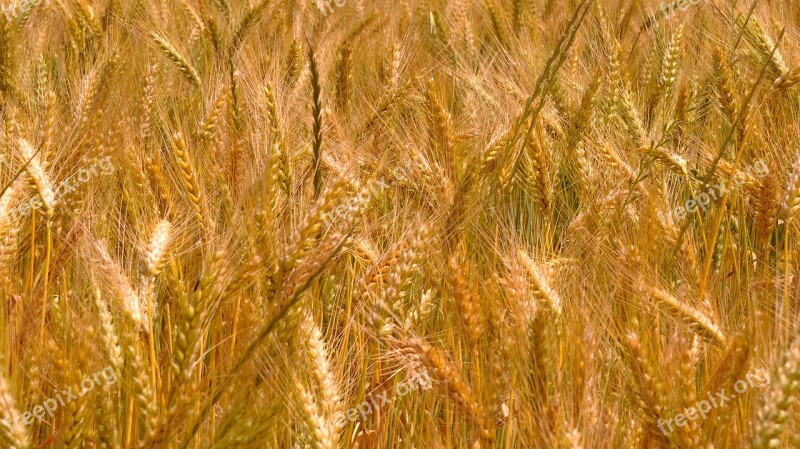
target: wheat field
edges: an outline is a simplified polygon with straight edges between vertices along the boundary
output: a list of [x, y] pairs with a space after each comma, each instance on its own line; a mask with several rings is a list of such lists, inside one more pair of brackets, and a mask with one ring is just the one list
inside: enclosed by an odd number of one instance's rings
[[800, 28], [800, 5], [793, 1], [763, 0], [134, 0], [3, 0], [0, 31], [0, 443], [1, 449], [452, 448], [800, 448], [800, 336]]

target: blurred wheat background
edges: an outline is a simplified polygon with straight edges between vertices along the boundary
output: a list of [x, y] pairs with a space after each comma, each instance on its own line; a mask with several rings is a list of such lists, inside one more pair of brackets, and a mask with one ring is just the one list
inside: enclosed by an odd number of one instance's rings
[[[794, 414], [800, 385], [798, 218], [800, 214], [800, 4], [774, 0], [679, 0], [673, 4], [644, 0], [4, 0], [0, 22], [0, 435], [2, 448], [216, 448], [800, 448], [800, 419]], [[730, 397], [702, 415], [694, 417], [719, 391]], [[66, 402], [61, 392], [78, 390], [94, 377], [94, 387]], [[757, 372], [768, 373], [766, 382], [737, 389]]]

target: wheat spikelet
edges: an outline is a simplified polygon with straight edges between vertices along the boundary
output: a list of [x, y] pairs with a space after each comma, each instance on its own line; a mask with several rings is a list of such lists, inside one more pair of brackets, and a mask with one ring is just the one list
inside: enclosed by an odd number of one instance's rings
[[529, 18], [530, 13], [529, 8], [531, 6], [528, 1], [522, 0], [515, 0], [512, 7], [513, 14], [512, 14], [514, 26], [515, 31], [519, 32], [523, 27], [526, 23]]
[[126, 377], [131, 379], [133, 390], [133, 394], [141, 412], [145, 435], [149, 437], [155, 433], [157, 428], [159, 415], [160, 413], [153, 384], [145, 366], [139, 346], [133, 338], [132, 332], [121, 332], [121, 345], [126, 361], [130, 367], [131, 375]]
[[102, 32], [99, 24], [96, 18], [93, 10], [91, 6], [87, 4], [84, 0], [75, 0], [76, 8], [78, 12], [78, 16], [80, 19], [93, 34], [99, 36]]
[[795, 216], [800, 208], [800, 153], [798, 153], [793, 164], [781, 203], [781, 215], [788, 221], [792, 221], [796, 218]]
[[691, 324], [704, 334], [714, 339], [721, 344], [725, 344], [726, 340], [722, 332], [712, 319], [700, 310], [693, 307], [679, 300], [667, 292], [658, 288], [649, 285], [645, 287], [646, 293], [650, 295], [673, 310], [678, 313]]
[[[534, 196], [538, 201], [545, 216], [549, 215], [552, 205], [551, 193], [552, 191], [552, 184], [550, 179], [549, 164], [548, 165], [549, 157], [545, 148], [544, 148], [541, 136], [541, 123], [537, 123], [536, 129], [528, 135], [525, 161], [527, 162], [526, 178]], [[577, 158], [576, 161], [580, 159], [583, 163], [577, 161], [576, 165], [584, 169], [580, 172], [582, 181], [587, 181], [588, 172], [587, 171], [588, 164], [583, 158]]]
[[[426, 87], [425, 94], [428, 111], [428, 123], [431, 149], [438, 151], [447, 168], [452, 167], [454, 159], [454, 146], [452, 140], [452, 131], [450, 125], [450, 118], [448, 113], [434, 92], [433, 80], [429, 80]], [[452, 172], [448, 174], [452, 177]]]
[[161, 164], [153, 156], [146, 161], [146, 168], [152, 189], [159, 202], [159, 211], [166, 216], [168, 207], [170, 203], [171, 190], [165, 179]]
[[148, 271], [151, 276], [157, 276], [170, 239], [170, 235], [171, 223], [166, 220], [161, 220], [155, 227], [148, 246], [147, 251], [144, 255], [144, 261]]
[[570, 449], [582, 449], [586, 446], [583, 442], [583, 437], [579, 429], [576, 428], [567, 432], [564, 436], [565, 447], [567, 447]]
[[797, 400], [796, 396], [800, 388], [800, 340], [795, 339], [788, 350], [783, 355], [783, 363], [780, 367], [776, 377], [771, 383], [771, 387], [766, 397], [766, 401], [759, 410], [753, 426], [753, 449], [760, 449], [781, 447], [781, 435], [791, 416], [791, 408]]
[[56, 4], [67, 22], [67, 29], [71, 47], [73, 51], [78, 51], [85, 45], [85, 34], [81, 25], [78, 20], [76, 20], [67, 8], [63, 1], [57, 0]]
[[631, 331], [626, 334], [626, 340], [627, 346], [630, 352], [629, 363], [632, 369], [636, 382], [636, 388], [635, 392], [637, 404], [640, 409], [645, 416], [645, 427], [647, 432], [658, 441], [663, 441], [667, 438], [657, 429], [656, 424], [664, 415], [664, 411], [662, 406], [659, 401], [661, 390], [660, 384], [656, 381], [654, 372], [648, 363], [639, 339], [638, 335]]
[[44, 170], [48, 169], [48, 161], [52, 159], [53, 141], [53, 135], [55, 131], [57, 118], [55, 108], [56, 110], [56, 97], [54, 92], [51, 89], [47, 94], [47, 104], [45, 114], [45, 124], [42, 133], [42, 139], [41, 143], [42, 147], [42, 154], [41, 159]]
[[436, 161], [430, 160], [417, 148], [412, 148], [410, 159], [408, 163], [391, 171], [388, 175], [396, 180], [398, 186], [424, 193], [432, 207], [437, 207], [443, 202], [448, 205], [452, 202], [453, 188], [450, 177], [446, 172]]
[[781, 191], [781, 187], [777, 177], [777, 170], [773, 164], [766, 176], [761, 179], [758, 197], [756, 203], [756, 216], [755, 218], [756, 232], [761, 242], [767, 244], [774, 229], [776, 221], [776, 216], [780, 205]]
[[289, 246], [285, 252], [281, 265], [284, 271], [288, 270], [300, 264], [318, 239], [326, 221], [330, 218], [331, 213], [338, 200], [343, 196], [350, 184], [348, 180], [341, 180], [322, 192], [315, 204], [302, 221], [293, 235]]
[[219, 131], [219, 120], [225, 108], [228, 97], [227, 92], [220, 92], [215, 100], [211, 109], [198, 126], [198, 134], [207, 141], [212, 141]]
[[667, 166], [673, 172], [688, 179], [689, 177], [689, 169], [688, 162], [682, 156], [675, 154], [664, 148], [648, 148], [645, 152], [660, 162]]
[[44, 207], [48, 219], [52, 218], [55, 212], [56, 200], [52, 182], [45, 172], [38, 160], [36, 160], [34, 150], [26, 140], [20, 138], [19, 145], [23, 157], [27, 163], [27, 170], [32, 179]]
[[95, 289], [94, 296], [98, 312], [98, 316], [100, 323], [100, 329], [101, 335], [110, 365], [119, 377], [123, 375], [123, 357], [122, 350], [119, 344], [119, 340], [112, 316], [108, 308], [108, 305], [102, 295], [100, 289]]
[[800, 67], [795, 67], [775, 79], [771, 89], [781, 91], [790, 89], [800, 83]]
[[204, 20], [201, 16], [189, 2], [188, 0], [180, 0], [180, 7], [192, 20], [197, 28], [201, 29], [205, 28]]
[[[6, 227], [13, 221], [12, 211], [12, 200], [16, 192], [16, 188], [14, 184], [7, 187], [0, 197], [0, 231], [5, 231]], [[0, 232], [0, 235], [4, 235], [4, 232]]]
[[114, 413], [113, 390], [111, 387], [103, 386], [102, 391], [97, 394], [98, 399], [95, 400], [95, 406], [94, 415], [97, 426], [97, 431], [96, 433], [99, 447], [109, 449], [119, 449], [119, 442], [118, 422]]
[[734, 179], [736, 184], [741, 184], [744, 190], [753, 193], [757, 193], [762, 182], [761, 180], [748, 171], [739, 169], [729, 162], [724, 160], [720, 160], [717, 166], [719, 173], [718, 179], [727, 183], [729, 179]]
[[760, 57], [768, 61], [770, 68], [775, 76], [779, 77], [787, 73], [788, 69], [780, 52], [776, 49], [774, 44], [755, 18], [753, 18], [745, 28], [745, 34], [754, 46]]
[[407, 242], [403, 244], [402, 251], [398, 251], [394, 266], [389, 267], [386, 281], [379, 293], [369, 317], [370, 324], [377, 330], [380, 335], [387, 335], [393, 331], [395, 319], [393, 315], [399, 308], [398, 302], [405, 296], [409, 280], [409, 276], [422, 256], [422, 248], [429, 230], [426, 226], [422, 225], [412, 233]]
[[667, 97], [670, 95], [674, 87], [677, 70], [677, 65], [681, 52], [681, 44], [683, 33], [683, 24], [675, 32], [665, 52], [664, 57], [661, 74], [659, 80], [659, 88], [666, 92]]
[[393, 42], [390, 55], [385, 62], [384, 76], [387, 90], [392, 91], [398, 87], [402, 58], [402, 54], [400, 46]]
[[447, 390], [468, 414], [470, 418], [479, 429], [482, 439], [490, 443], [494, 440], [494, 432], [490, 421], [484, 409], [475, 397], [474, 393], [452, 366], [439, 351], [419, 338], [413, 338], [401, 341], [401, 347], [411, 350], [419, 357], [422, 364], [433, 371], [433, 376], [445, 385]]
[[620, 157], [618, 153], [611, 145], [605, 142], [594, 147], [607, 163], [613, 168], [621, 172], [626, 179], [635, 179], [633, 169]]
[[14, 219], [12, 212], [13, 199], [19, 186], [11, 185], [6, 190], [0, 197], [0, 289], [7, 291], [10, 287], [11, 280], [10, 275], [12, 272], [11, 268], [18, 232], [18, 228], [13, 221]]
[[353, 54], [352, 41], [348, 38], [340, 47], [337, 53], [334, 70], [335, 86], [335, 95], [337, 107], [343, 112], [347, 112], [350, 96], [352, 73]]
[[450, 260], [450, 270], [452, 274], [448, 277], [448, 281], [451, 286], [458, 311], [463, 323], [464, 329], [468, 336], [468, 342], [473, 353], [477, 353], [480, 340], [483, 332], [480, 317], [477, 312], [474, 304], [475, 300], [465, 278], [465, 273], [463, 272], [462, 265], [454, 255]]
[[734, 92], [734, 84], [730, 70], [729, 62], [722, 50], [718, 48], [714, 54], [714, 62], [717, 74], [717, 89], [720, 101], [722, 105], [724, 113], [728, 119], [729, 123], [733, 124], [738, 114], [738, 108], [736, 96]]
[[11, 395], [11, 389], [7, 382], [5, 376], [0, 376], [0, 414], [2, 414], [2, 420], [0, 420], [0, 437], [9, 449], [31, 449], [32, 447], [25, 428], [23, 424], [21, 415], [16, 408], [14, 399]]
[[487, 10], [488, 10], [492, 25], [497, 38], [503, 47], [508, 48], [509, 46], [509, 40], [505, 29], [505, 25], [502, 17], [497, 7], [492, 0], [485, 0]]
[[[87, 435], [88, 427], [88, 416], [90, 412], [88, 403], [90, 399], [89, 391], [83, 391], [84, 394], [80, 395], [77, 400], [69, 401], [65, 406], [63, 425], [63, 446], [70, 449], [78, 449], [85, 439], [92, 439], [91, 435]], [[81, 368], [71, 367], [62, 348], [53, 340], [49, 339], [47, 343], [54, 358], [54, 363], [60, 372], [64, 373], [64, 377], [70, 384], [74, 384], [85, 378]], [[86, 358], [86, 345], [79, 345], [75, 350], [75, 358], [79, 360]], [[53, 305], [57, 307], [57, 303]]]
[[695, 93], [694, 88], [690, 85], [683, 84], [679, 89], [675, 103], [674, 114], [674, 121], [675, 125], [673, 135], [673, 145], [678, 146], [686, 128], [691, 125], [690, 121], [693, 117], [695, 110]]
[[322, 123], [323, 119], [322, 108], [320, 77], [313, 48], [309, 46], [308, 56], [309, 60], [309, 66], [311, 75], [310, 79], [312, 90], [313, 103], [312, 104], [313, 128], [313, 180], [314, 196], [318, 197], [320, 192], [321, 184], [321, 154], [323, 139]]
[[[681, 385], [681, 404], [686, 411], [697, 403], [696, 379], [696, 357], [693, 351], [693, 344], [690, 344], [695, 338], [687, 339], [679, 336], [678, 340], [684, 348], [680, 353], [679, 370]], [[685, 431], [681, 433], [680, 437], [683, 443], [687, 447], [695, 447], [701, 445], [701, 429], [699, 423], [691, 419], [686, 427]]]
[[194, 210], [196, 220], [202, 229], [206, 228], [203, 213], [204, 208], [203, 203], [203, 196], [199, 184], [195, 169], [187, 150], [185, 140], [180, 132], [173, 133], [171, 141], [173, 149], [180, 171], [184, 187]]
[[752, 348], [747, 332], [742, 332], [735, 335], [728, 344], [722, 357], [717, 364], [710, 377], [706, 382], [701, 392], [714, 392], [719, 391], [731, 385], [736, 381], [742, 378], [748, 370], [752, 353]]
[[601, 77], [598, 71], [584, 93], [567, 136], [567, 152], [570, 156], [570, 160], [581, 183], [585, 185], [591, 178], [591, 168], [587, 159], [584, 148], [582, 144], [585, 138], [585, 134], [592, 124], [592, 119], [597, 103], [597, 95], [600, 85]]
[[611, 99], [614, 110], [631, 138], [638, 145], [644, 144], [647, 138], [647, 134], [642, 124], [638, 113], [631, 99], [629, 90], [620, 69], [621, 49], [617, 42], [616, 49], [612, 54], [611, 67], [612, 99]]
[[266, 108], [273, 140], [272, 151], [270, 159], [270, 171], [273, 177], [272, 181], [281, 187], [286, 195], [290, 195], [291, 189], [291, 171], [289, 163], [289, 156], [286, 149], [283, 135], [280, 124], [273, 87], [269, 82], [265, 86]]
[[122, 269], [119, 265], [108, 253], [106, 247], [102, 244], [97, 244], [93, 250], [99, 259], [100, 266], [111, 286], [117, 294], [122, 306], [128, 317], [135, 325], [142, 328], [146, 328], [146, 322], [141, 310], [141, 299]]
[[387, 279], [390, 271], [397, 263], [400, 256], [410, 241], [408, 240], [403, 240], [383, 255], [379, 260], [374, 254], [374, 249], [368, 246], [363, 248], [368, 253], [367, 257], [374, 262], [371, 267], [362, 277], [358, 282], [358, 289], [356, 294], [359, 298], [370, 294], [374, 294], [376, 289]]
[[287, 55], [288, 71], [287, 73], [290, 81], [295, 82], [300, 76], [304, 65], [303, 60], [303, 54], [301, 46], [297, 41], [292, 41]]
[[157, 66], [154, 64], [150, 64], [148, 68], [143, 89], [143, 95], [141, 133], [143, 142], [147, 145], [152, 141], [152, 136], [153, 116], [156, 98], [155, 97], [156, 90], [155, 87], [157, 72]]
[[327, 419], [327, 432], [331, 441], [331, 447], [336, 447], [338, 443], [339, 429], [334, 419], [341, 411], [340, 395], [335, 377], [330, 365], [329, 358], [321, 332], [308, 315], [305, 320], [305, 332], [307, 340], [307, 349], [312, 365], [312, 371], [321, 391], [321, 409]]
[[332, 433], [332, 424], [322, 414], [317, 405], [313, 395], [304, 386], [298, 382], [295, 387], [299, 390], [299, 398], [302, 404], [308, 430], [312, 437], [311, 446], [315, 449], [333, 449], [337, 446], [338, 437]]
[[262, 0], [250, 8], [249, 7], [246, 13], [242, 18], [236, 28], [231, 39], [229, 50], [229, 54], [235, 54], [239, 49], [248, 33], [258, 22], [263, 12], [269, 4], [269, 0]]
[[166, 58], [170, 60], [187, 80], [191, 84], [199, 88], [201, 83], [199, 75], [196, 69], [191, 65], [187, 59], [182, 56], [174, 46], [156, 33], [151, 33], [151, 37], [154, 41], [159, 49]]
[[13, 68], [12, 51], [14, 43], [13, 37], [16, 33], [13, 32], [13, 26], [10, 19], [6, 13], [0, 14], [0, 91], [5, 93], [13, 89], [12, 78]]
[[508, 129], [502, 129], [500, 134], [496, 138], [488, 147], [481, 157], [481, 173], [491, 173], [498, 165], [498, 161], [500, 161], [507, 150], [507, 146], [511, 139], [512, 130]]
[[475, 46], [474, 37], [472, 29], [472, 26], [467, 14], [468, 9], [467, 4], [467, 0], [456, 0], [451, 3], [452, 7], [453, 20], [456, 22], [453, 27], [454, 28], [451, 32], [451, 39], [458, 43], [462, 43], [466, 49], [468, 54], [474, 54]]
[[531, 277], [533, 284], [534, 294], [538, 300], [548, 305], [557, 316], [561, 315], [563, 302], [560, 295], [550, 286], [550, 281], [544, 273], [542, 268], [523, 250], [518, 250], [518, 256]]

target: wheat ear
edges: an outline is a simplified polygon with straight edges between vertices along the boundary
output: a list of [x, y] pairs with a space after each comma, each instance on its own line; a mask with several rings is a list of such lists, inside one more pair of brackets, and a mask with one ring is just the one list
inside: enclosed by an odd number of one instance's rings
[[635, 332], [631, 331], [626, 336], [627, 346], [630, 352], [629, 362], [633, 372], [636, 383], [635, 396], [638, 407], [645, 416], [645, 428], [650, 435], [663, 443], [666, 439], [655, 425], [664, 415], [664, 410], [658, 399], [664, 395], [662, 385], [658, 382], [645, 354], [638, 336]]
[[185, 57], [181, 55], [175, 47], [162, 37], [155, 33], [151, 33], [151, 37], [154, 41], [159, 49], [165, 57], [170, 60], [187, 80], [188, 82], [196, 87], [200, 87], [201, 83], [199, 75], [197, 71], [189, 62]]
[[795, 220], [797, 214], [800, 209], [800, 152], [798, 152], [795, 158], [789, 178], [785, 189], [781, 204], [781, 214], [787, 221], [791, 221]]
[[286, 147], [280, 123], [273, 84], [267, 83], [264, 88], [266, 104], [266, 110], [270, 128], [272, 135], [272, 152], [270, 156], [270, 171], [272, 178], [272, 184], [277, 183], [289, 197], [291, 189], [291, 170], [289, 162], [289, 156]]
[[548, 305], [553, 312], [560, 317], [562, 310], [562, 300], [559, 294], [550, 286], [550, 282], [543, 269], [535, 262], [531, 258], [525, 251], [519, 249], [518, 254], [529, 274], [533, 282], [534, 296], [541, 302]]
[[647, 286], [646, 291], [656, 299], [678, 313], [692, 325], [699, 330], [705, 335], [711, 337], [721, 344], [725, 345], [726, 339], [719, 327], [711, 318], [700, 310], [686, 304], [665, 291], [652, 286]]
[[478, 401], [472, 390], [464, 381], [461, 376], [439, 350], [433, 347], [418, 337], [407, 339], [400, 341], [401, 346], [412, 351], [419, 357], [421, 363], [433, 371], [433, 376], [444, 384], [447, 391], [461, 406], [478, 429], [482, 440], [491, 444], [495, 437], [492, 422], [484, 408]]
[[151, 276], [157, 275], [160, 270], [160, 266], [166, 251], [170, 238], [171, 223], [166, 220], [161, 220], [155, 227], [153, 232], [144, 257], [145, 264], [148, 272]]
[[487, 10], [496, 36], [498, 40], [504, 48], [508, 49], [510, 45], [503, 18], [497, 7], [492, 0], [485, 0]]
[[781, 436], [786, 425], [790, 420], [793, 406], [797, 401], [797, 395], [800, 390], [800, 338], [796, 338], [784, 355], [784, 362], [778, 371], [776, 379], [772, 381], [770, 390], [767, 394], [765, 403], [758, 412], [753, 428], [753, 449], [763, 449], [781, 447]]
[[347, 113], [350, 95], [352, 75], [352, 64], [353, 56], [352, 39], [347, 39], [341, 46], [337, 52], [336, 61], [334, 69], [336, 105], [342, 113]]
[[312, 89], [313, 105], [312, 103], [313, 126], [313, 185], [315, 198], [319, 196], [321, 185], [321, 152], [323, 140], [322, 124], [323, 118], [320, 77], [316, 59], [314, 53], [313, 47], [309, 46], [308, 56], [309, 58], [309, 66], [311, 74], [310, 80]]
[[480, 314], [476, 310], [475, 298], [470, 290], [464, 271], [463, 265], [456, 256], [452, 256], [449, 263], [450, 273], [447, 280], [451, 287], [460, 318], [463, 324], [463, 328], [468, 337], [468, 343], [473, 354], [478, 354], [478, 346], [483, 332]]
[[[525, 156], [523, 160], [525, 169], [526, 179], [532, 195], [538, 202], [545, 217], [549, 216], [552, 205], [552, 185], [550, 176], [549, 161], [549, 155], [547, 150], [544, 146], [541, 131], [541, 124], [539, 123], [536, 128], [530, 132], [527, 142]], [[580, 171], [582, 174], [581, 179], [584, 183], [587, 179], [582, 176], [588, 175], [588, 163], [583, 163], [579, 163], [578, 167], [585, 167]]]
[[195, 218], [203, 231], [205, 228], [205, 220], [203, 214], [203, 199], [195, 169], [188, 152], [184, 138], [180, 132], [175, 132], [172, 138], [173, 148], [180, 171], [184, 186], [195, 213]]
[[23, 423], [21, 415], [17, 409], [5, 376], [0, 375], [0, 415], [4, 418], [0, 420], [0, 439], [2, 439], [9, 449], [29, 449], [32, 447], [30, 441]]
[[34, 156], [34, 150], [26, 140], [20, 138], [19, 144], [22, 154], [26, 162], [29, 161], [26, 168], [33, 181], [39, 195], [42, 201], [48, 219], [52, 219], [54, 215], [56, 203], [55, 193], [53, 189], [53, 185], [50, 179], [46, 174], [40, 163]]
[[776, 167], [772, 165], [765, 177], [760, 180], [759, 191], [756, 201], [756, 215], [755, 219], [756, 233], [763, 244], [767, 245], [775, 227], [776, 221], [776, 216], [780, 205], [781, 191], [781, 186], [778, 180]]

